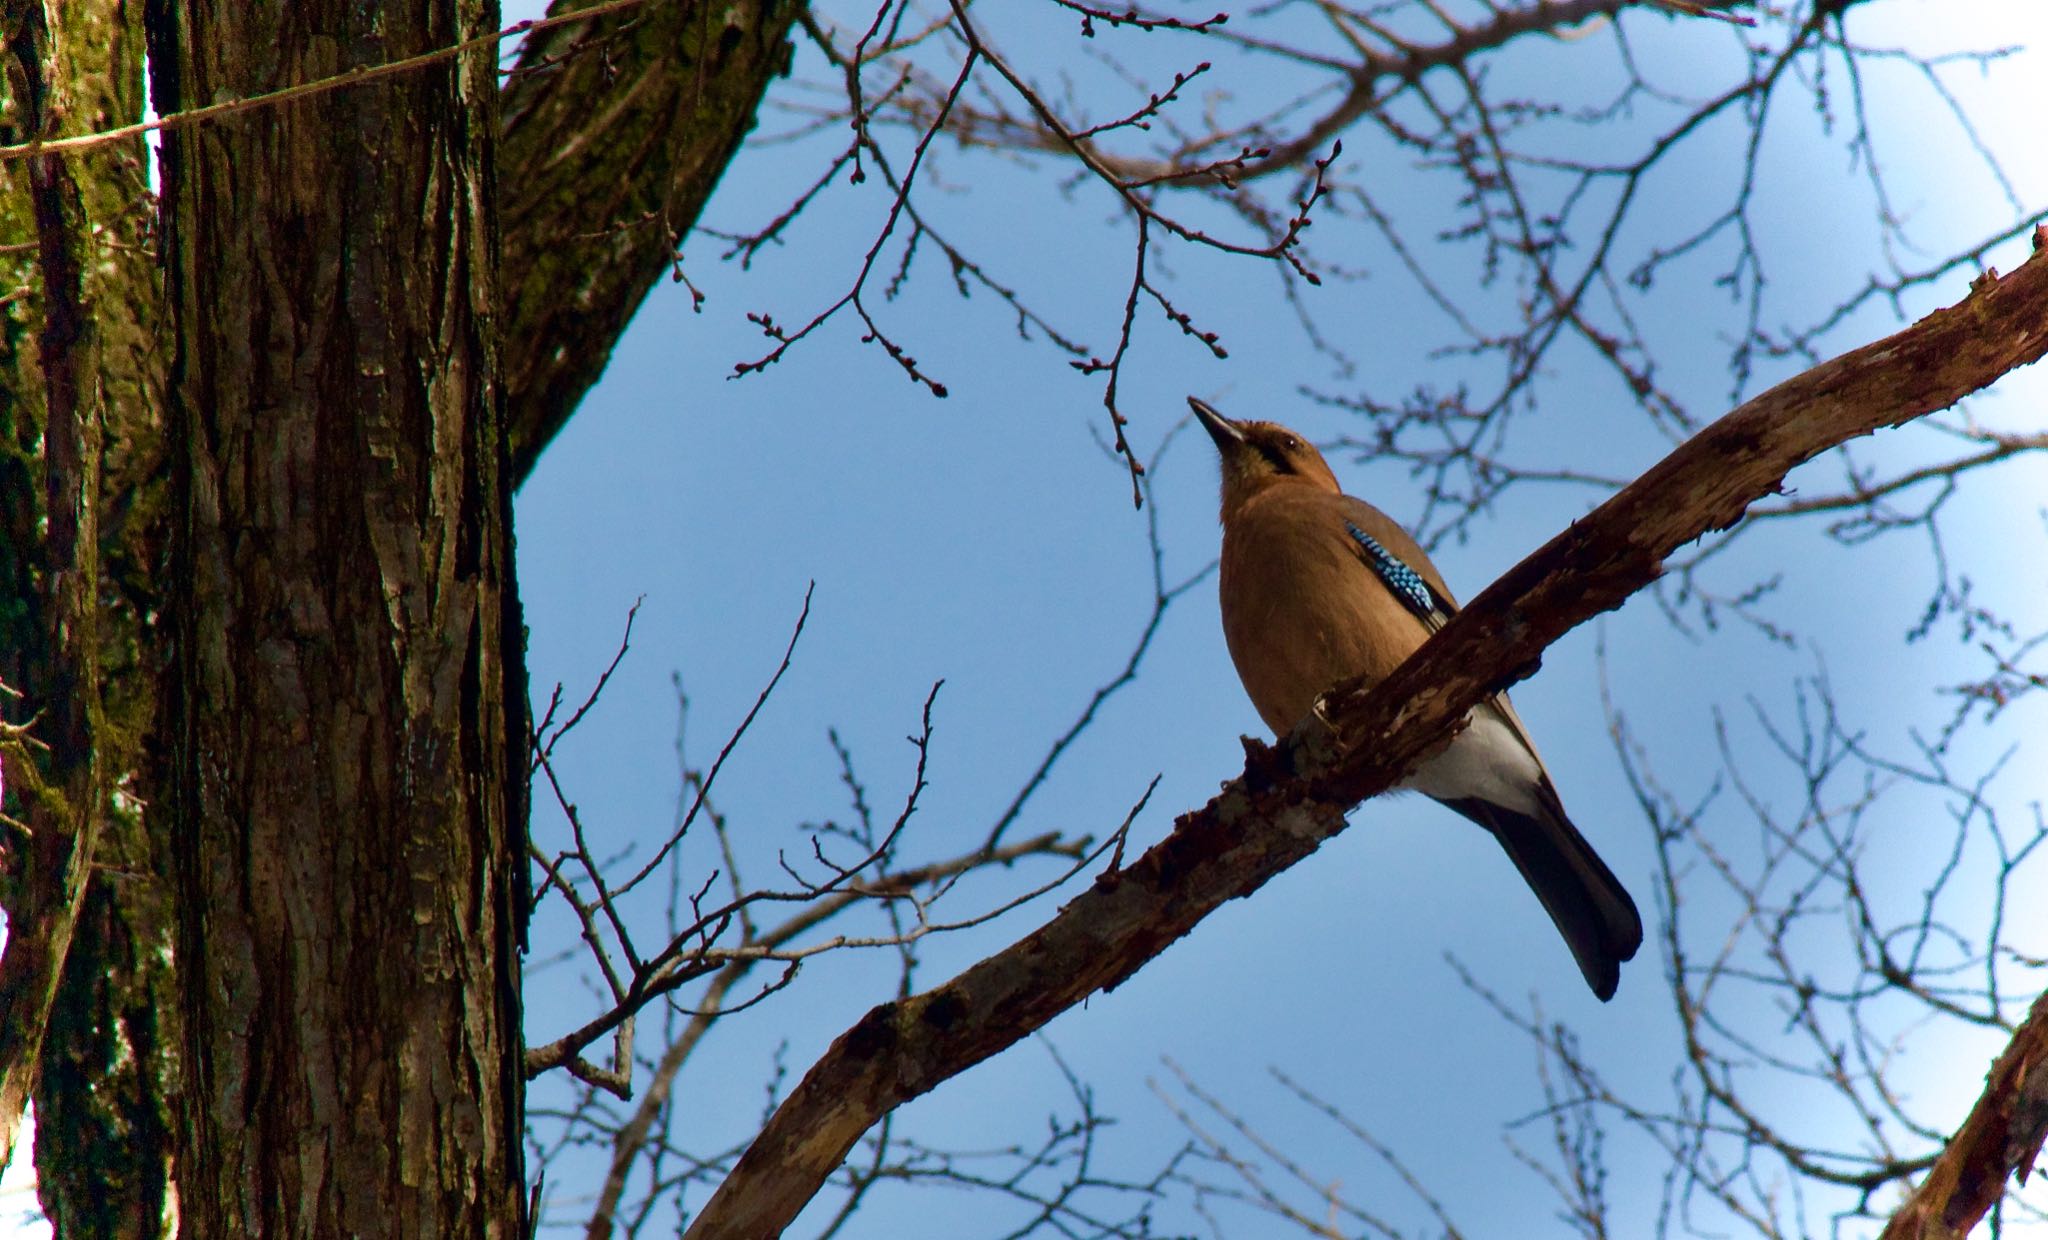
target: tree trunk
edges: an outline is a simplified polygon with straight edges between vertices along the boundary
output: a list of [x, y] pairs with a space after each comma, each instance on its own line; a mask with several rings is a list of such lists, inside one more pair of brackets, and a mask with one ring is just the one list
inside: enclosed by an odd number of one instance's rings
[[[8, 729], [11, 765], [25, 787], [21, 828], [9, 827], [7, 944], [0, 961], [0, 1162], [12, 1157], [24, 1108], [36, 1085], [40, 1052], [89, 881], [106, 784], [96, 737], [101, 729], [97, 602], [100, 420], [94, 383], [98, 340], [87, 303], [85, 209], [80, 189], [60, 158], [39, 156], [24, 160], [36, 266], [43, 294], [42, 325], [31, 346], [42, 382], [35, 411], [8, 411], [15, 434], [36, 425], [44, 463], [42, 493], [10, 496], [6, 516], [11, 549], [4, 564], [12, 601], [33, 600], [18, 616], [35, 638], [21, 656], [8, 658], [0, 671], [40, 690], [32, 717], [33, 750], [19, 744], [17, 728]], [[7, 71], [17, 89], [10, 102], [28, 134], [48, 133], [51, 118], [62, 105], [54, 86], [53, 33], [39, 7], [9, 16]], [[37, 521], [22, 532], [24, 516]]]
[[[155, 304], [154, 265], [144, 244], [149, 205], [139, 142], [88, 167], [35, 156], [0, 166], [1, 277], [0, 373], [0, 680], [9, 685], [8, 717], [31, 720], [27, 743], [6, 754], [16, 793], [14, 807], [35, 835], [0, 839], [11, 941], [0, 967], [0, 1153], [10, 1145], [23, 1100], [32, 1093], [42, 1134], [37, 1150], [43, 1199], [66, 1235], [108, 1234], [91, 1220], [122, 1215], [114, 1198], [137, 1205], [123, 1223], [161, 1217], [168, 1142], [163, 1139], [165, 1060], [155, 1053], [163, 954], [121, 932], [128, 923], [148, 926], [162, 901], [129, 782], [152, 700], [134, 597], [121, 586], [136, 558], [130, 514], [148, 507], [150, 463], [154, 400], [136, 400], [161, 370], [141, 325]], [[11, 3], [5, 10], [7, 92], [0, 106], [0, 140], [14, 142], [141, 113], [140, 15], [119, 4]], [[111, 1157], [88, 1163], [51, 1156], [77, 1136]], [[80, 1068], [97, 1069], [97, 1093], [79, 1088]], [[92, 879], [107, 872], [125, 876], [118, 884]]]
[[[150, 234], [154, 207], [144, 174], [149, 154], [139, 136], [91, 158], [66, 161], [82, 206], [83, 305], [93, 327], [89, 382], [80, 384], [103, 427], [99, 472], [98, 694], [102, 721], [93, 738], [103, 779], [90, 808], [97, 817], [92, 869], [42, 1040], [35, 1091], [37, 1187], [45, 1210], [60, 1235], [82, 1238], [144, 1235], [161, 1229], [168, 1180], [176, 1037], [162, 840], [151, 840], [144, 808], [152, 788], [145, 755], [162, 661], [144, 618], [156, 612], [161, 542], [161, 402], [164, 354], [156, 339], [161, 290]], [[34, 452], [46, 416], [42, 356], [34, 346], [46, 313], [43, 279], [33, 255], [19, 252], [0, 271], [0, 285], [35, 293], [6, 303], [0, 329], [0, 407], [11, 424], [0, 451], [1, 543], [17, 551], [37, 547], [46, 469]], [[142, 5], [117, 3], [45, 5], [54, 37], [52, 74], [66, 132], [107, 129], [143, 116]], [[21, 717], [34, 715], [57, 687], [42, 670], [52, 653], [47, 608], [33, 604], [40, 594], [26, 561], [0, 550], [0, 677], [25, 694]], [[0, 165], [0, 236], [36, 237], [24, 163]]]
[[[513, 588], [494, 305], [495, 56], [488, 48], [411, 74], [165, 135], [161, 234], [173, 333], [168, 432], [174, 493], [171, 593], [175, 656], [166, 713], [187, 1083], [180, 1121], [179, 1198], [186, 1235], [515, 1235], [523, 1223], [516, 877], [523, 869], [524, 692]], [[254, 7], [222, 0], [180, 0], [150, 14], [157, 107], [167, 112], [231, 96], [246, 97], [427, 51], [496, 28], [496, 5], [475, 0], [392, 7], [323, 0]]]
[[[158, 700], [170, 701], [165, 569], [171, 524], [164, 439], [165, 373], [176, 325], [163, 302], [145, 171], [150, 156], [140, 137], [65, 158], [85, 214], [71, 229], [82, 241], [82, 304], [93, 348], [76, 351], [96, 372], [79, 390], [94, 398], [106, 434], [100, 451], [98, 669], [102, 724], [94, 738], [101, 778], [91, 872], [48, 1018], [3, 1023], [41, 1037], [40, 1074], [32, 1040], [12, 1049], [35, 1094], [40, 1198], [62, 1235], [79, 1237], [144, 1235], [162, 1218], [180, 1063], [169, 915], [168, 743], [154, 744]], [[691, 0], [555, 30], [530, 41], [502, 95], [507, 113], [504, 242], [516, 283], [501, 296], [509, 434], [521, 477], [603, 367], [614, 341], [690, 226], [748, 126], [769, 77], [785, 63], [793, 0], [746, 0], [719, 9]], [[38, 540], [46, 515], [44, 328], [49, 304], [35, 247], [0, 251], [0, 283], [29, 295], [0, 299], [0, 679], [27, 696], [7, 717], [30, 718], [55, 697], [81, 703], [46, 672], [63, 654]], [[60, 5], [29, 0], [6, 11], [42, 19], [54, 38], [20, 43], [57, 105], [36, 118], [42, 132], [73, 136], [142, 119], [142, 0]], [[252, 68], [261, 32], [245, 30], [196, 70], [177, 60], [174, 16], [156, 13], [164, 87], [187, 92], [307, 80], [318, 66], [411, 49], [400, 34], [310, 54], [312, 35], [279, 34], [280, 59]], [[205, 126], [212, 137], [172, 135], [173, 157], [197, 173], [202, 155], [254, 168], [248, 144], [271, 123], [268, 111]], [[280, 227], [275, 209], [226, 213], [207, 240], [185, 245], [182, 271], [207, 282], [207, 263], [272, 252], [246, 237], [238, 250], [219, 237]], [[37, 238], [25, 159], [0, 164], [0, 239]], [[10, 769], [17, 811], [46, 787], [58, 813], [64, 779], [46, 757], [32, 782], [18, 755]], [[182, 320], [206, 329], [211, 309], [240, 295], [187, 289]], [[15, 925], [39, 922], [25, 883], [6, 883], [0, 895]], [[299, 126], [372, 123], [346, 101], [338, 110], [293, 113]], [[34, 136], [11, 88], [0, 110], [7, 142]], [[355, 160], [292, 158], [294, 174], [349, 176]], [[186, 351], [188, 383], [223, 349], [225, 331]], [[523, 729], [523, 697], [505, 698], [507, 738]], [[267, 311], [238, 312], [223, 322], [266, 322]], [[317, 200], [328, 207], [358, 200], [340, 191]], [[248, 195], [254, 175], [220, 192]], [[297, 29], [340, 34], [309, 17]], [[268, 272], [272, 284], [315, 271]], [[63, 954], [41, 951], [46, 973]], [[455, 228], [477, 228], [475, 207]]]

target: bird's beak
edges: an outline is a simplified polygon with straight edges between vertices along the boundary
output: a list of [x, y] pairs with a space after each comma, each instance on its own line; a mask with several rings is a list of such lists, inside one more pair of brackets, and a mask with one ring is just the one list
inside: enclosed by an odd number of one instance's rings
[[1217, 446], [1218, 450], [1228, 456], [1233, 450], [1242, 448], [1246, 442], [1244, 434], [1238, 425], [1198, 398], [1189, 395], [1188, 403], [1196, 416]]

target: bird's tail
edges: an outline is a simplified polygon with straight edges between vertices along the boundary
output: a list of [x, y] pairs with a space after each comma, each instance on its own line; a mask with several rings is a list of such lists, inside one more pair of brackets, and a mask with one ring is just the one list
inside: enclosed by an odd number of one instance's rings
[[1624, 887], [1564, 813], [1562, 806], [1546, 777], [1539, 786], [1542, 813], [1533, 814], [1474, 798], [1443, 803], [1486, 828], [1498, 839], [1561, 933], [1591, 989], [1602, 1002], [1612, 997], [1618, 983], [1620, 964], [1634, 956], [1642, 943], [1643, 929], [1638, 909]]

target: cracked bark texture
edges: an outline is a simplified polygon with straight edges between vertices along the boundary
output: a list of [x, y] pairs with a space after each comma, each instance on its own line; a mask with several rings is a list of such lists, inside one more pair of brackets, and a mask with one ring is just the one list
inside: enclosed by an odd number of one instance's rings
[[[511, 615], [509, 504], [496, 365], [495, 63], [487, 49], [404, 77], [165, 136], [161, 235], [173, 339], [168, 430], [175, 512], [168, 603], [175, 662], [165, 703], [186, 1083], [179, 1119], [178, 1194], [184, 1236], [523, 1234], [516, 873], [523, 864], [523, 668]], [[258, 93], [437, 48], [497, 27], [496, 4], [471, 0], [389, 8], [326, 0], [254, 8], [226, 0], [186, 0], [150, 14], [151, 59], [160, 109]]]
[[[101, 446], [99, 672], [103, 722], [96, 739], [106, 785], [119, 793], [100, 800], [95, 868], [103, 875], [88, 886], [44, 1039], [35, 1095], [42, 1207], [67, 1237], [134, 1236], [162, 1230], [181, 1068], [170, 938], [169, 798], [156, 710], [168, 667], [164, 604], [171, 525], [164, 437], [164, 385], [172, 332], [153, 235], [142, 139], [67, 161], [91, 228], [85, 299], [97, 343], [93, 382], [106, 432]], [[498, 155], [505, 304], [495, 317], [517, 484], [596, 379], [640, 300], [669, 267], [674, 238], [686, 234], [747, 129], [768, 82], [787, 63], [787, 32], [801, 4], [752, 0], [720, 7], [682, 1], [535, 38], [501, 93], [509, 130]], [[0, 301], [0, 513], [9, 534], [0, 538], [0, 677], [29, 696], [22, 718], [57, 689], [48, 675], [50, 612], [39, 594], [37, 567], [20, 556], [44, 518], [44, 378], [37, 341], [46, 320], [35, 253], [0, 251], [0, 280], [25, 294]], [[84, 133], [142, 119], [143, 0], [41, 6], [57, 34], [54, 64], [68, 108], [56, 120], [62, 134]], [[0, 164], [0, 244], [35, 237], [24, 163]], [[18, 127], [20, 91], [10, 82], [0, 119]], [[235, 122], [241, 140], [270, 122], [262, 113]], [[389, 41], [342, 50], [372, 56], [394, 50]], [[21, 908], [11, 888], [0, 892], [11, 914]], [[523, 685], [504, 704], [523, 713]], [[515, 610], [500, 630], [519, 633]]]

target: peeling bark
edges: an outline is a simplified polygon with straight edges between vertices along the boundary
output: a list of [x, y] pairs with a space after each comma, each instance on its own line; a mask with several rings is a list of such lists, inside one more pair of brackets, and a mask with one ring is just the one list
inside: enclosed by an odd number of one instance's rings
[[2008, 1179], [2015, 1176], [2024, 1184], [2048, 1136], [2048, 993], [2043, 993], [1993, 1066], [1981, 1097], [1918, 1188], [1889, 1221], [1879, 1240], [1956, 1240], [1969, 1234], [2004, 1196]]

